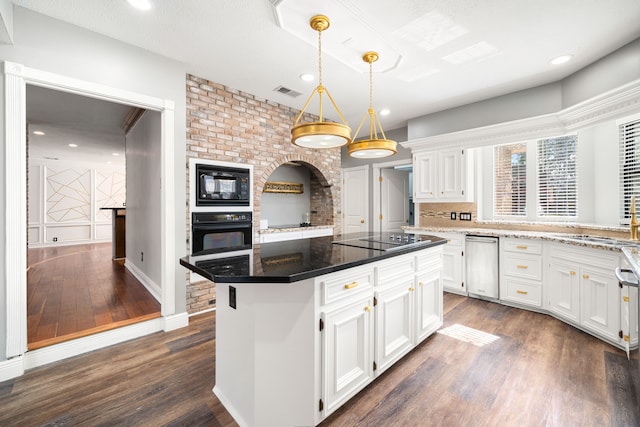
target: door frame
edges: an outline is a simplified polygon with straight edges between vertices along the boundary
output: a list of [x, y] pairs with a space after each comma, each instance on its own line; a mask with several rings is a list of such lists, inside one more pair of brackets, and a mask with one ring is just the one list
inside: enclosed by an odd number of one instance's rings
[[184, 319], [169, 318], [175, 314], [175, 264], [175, 188], [173, 154], [174, 140], [175, 104], [172, 100], [157, 98], [95, 83], [72, 78], [27, 67], [21, 64], [5, 61], [2, 65], [4, 88], [3, 100], [4, 114], [5, 175], [4, 180], [5, 208], [4, 242], [6, 301], [5, 311], [6, 319], [6, 360], [12, 359], [12, 367], [16, 369], [15, 361], [22, 359], [27, 351], [27, 228], [26, 205], [27, 194], [26, 181], [27, 166], [26, 151], [26, 88], [27, 84], [157, 111], [161, 112], [161, 171], [162, 183], [160, 192], [161, 202], [161, 310], [162, 318], [158, 321], [149, 321], [143, 326], [124, 327], [120, 333], [111, 331], [30, 352], [31, 357], [27, 359], [17, 368], [23, 370], [14, 377], [22, 374], [25, 367], [30, 368], [160, 330], [168, 330], [183, 326]]
[[412, 158], [406, 159], [372, 164], [373, 169], [372, 180], [373, 211], [373, 231], [378, 233], [381, 232], [380, 219], [379, 221], [381, 197], [379, 179], [381, 171], [381, 169], [388, 168], [392, 168], [398, 166], [412, 166]]

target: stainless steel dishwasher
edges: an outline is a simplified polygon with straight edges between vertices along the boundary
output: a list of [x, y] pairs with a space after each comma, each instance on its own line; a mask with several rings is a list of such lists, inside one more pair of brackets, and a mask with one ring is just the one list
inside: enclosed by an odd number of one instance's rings
[[499, 299], [498, 238], [494, 237], [467, 235], [465, 242], [466, 276], [467, 290], [470, 296], [491, 299]]

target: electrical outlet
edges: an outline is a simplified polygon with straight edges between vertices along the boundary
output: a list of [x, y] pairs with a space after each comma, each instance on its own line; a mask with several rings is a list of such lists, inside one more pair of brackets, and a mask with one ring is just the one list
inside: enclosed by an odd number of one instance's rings
[[144, 260], [144, 254], [145, 253], [141, 252], [141, 262], [145, 261]]
[[463, 221], [471, 221], [472, 217], [472, 214], [469, 212], [460, 212], [459, 215], [460, 220]]
[[229, 306], [234, 309], [236, 309], [236, 288], [232, 286], [229, 286]]
[[450, 215], [450, 219], [452, 220], [456, 220], [456, 212], [451, 212]]
[[53, 242], [57, 242], [58, 240], [58, 238], [57, 237], [53, 237]]

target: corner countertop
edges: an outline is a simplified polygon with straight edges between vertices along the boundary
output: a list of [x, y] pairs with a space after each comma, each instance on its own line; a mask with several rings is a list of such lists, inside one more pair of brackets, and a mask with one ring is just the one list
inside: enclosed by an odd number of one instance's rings
[[334, 225], [319, 225], [301, 226], [298, 224], [293, 224], [289, 225], [277, 225], [269, 226], [268, 228], [259, 230], [259, 234], [281, 233], [285, 232], [300, 231], [314, 230], [321, 229], [333, 229]]
[[[392, 251], [386, 251], [333, 244], [337, 240], [356, 239], [372, 235], [368, 233], [352, 233], [347, 235], [327, 236], [270, 243], [255, 244], [251, 252], [252, 272], [248, 275], [229, 276], [222, 274], [215, 274], [204, 266], [208, 262], [200, 257], [184, 257], [180, 259], [180, 264], [192, 271], [212, 281], [222, 283], [291, 283], [401, 255], [445, 244], [447, 240], [434, 236], [430, 237], [430, 243], [424, 243], [417, 246], [403, 246]], [[230, 251], [229, 255], [234, 256]]]

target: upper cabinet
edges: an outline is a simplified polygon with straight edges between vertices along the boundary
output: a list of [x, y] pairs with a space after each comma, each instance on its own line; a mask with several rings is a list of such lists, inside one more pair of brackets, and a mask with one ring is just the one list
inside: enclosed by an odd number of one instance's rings
[[428, 151], [415, 153], [413, 157], [414, 202], [455, 202], [472, 200], [471, 186], [467, 184], [467, 179], [473, 175], [468, 166], [470, 162], [466, 150], [458, 148], [436, 151]]

